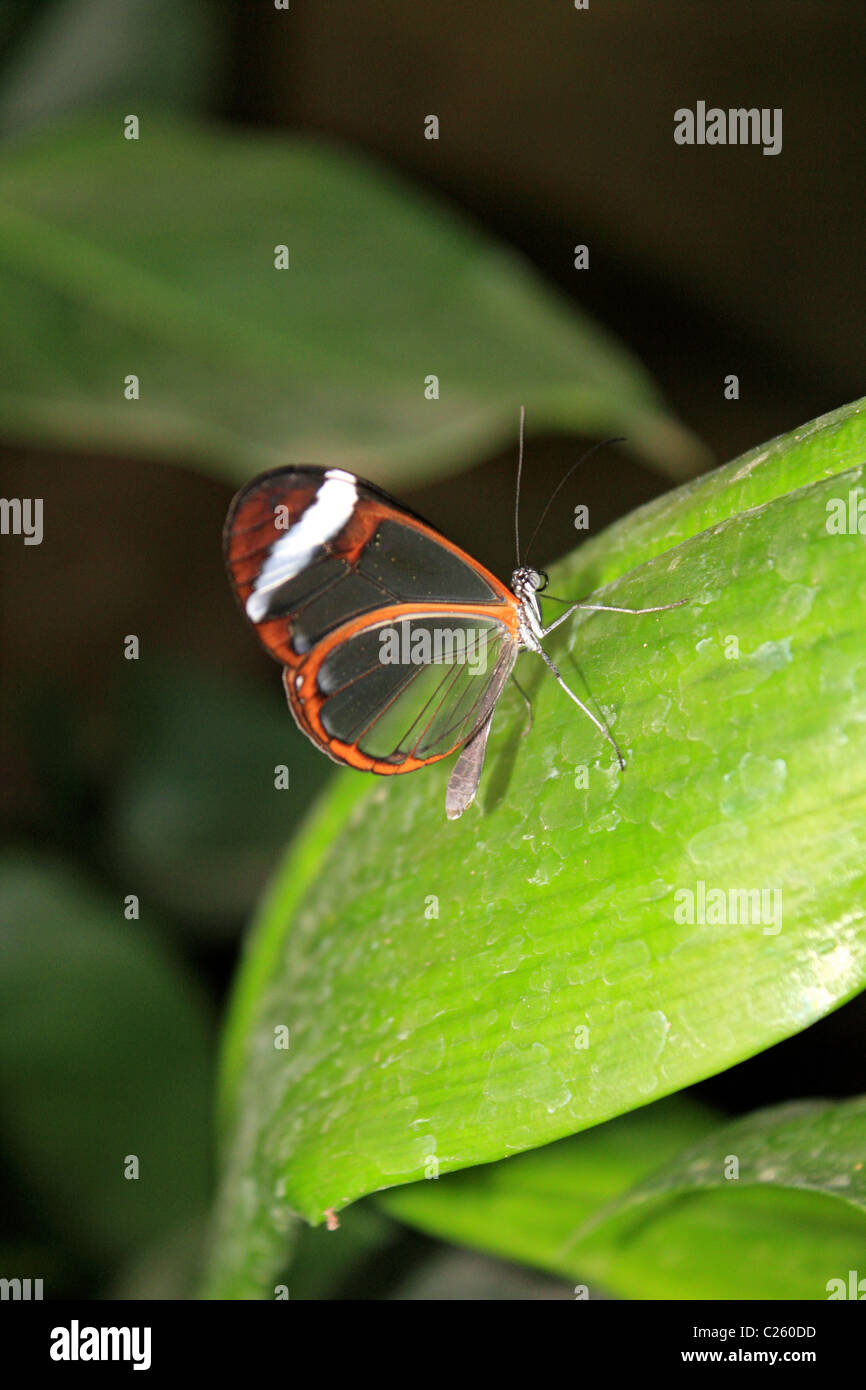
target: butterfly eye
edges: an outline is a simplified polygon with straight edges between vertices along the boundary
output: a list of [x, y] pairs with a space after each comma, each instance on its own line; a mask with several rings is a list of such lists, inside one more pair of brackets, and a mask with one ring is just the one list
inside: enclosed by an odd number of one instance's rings
[[537, 571], [537, 576], [538, 582], [535, 587], [537, 592], [542, 592], [547, 588], [549, 581], [547, 573], [543, 571]]

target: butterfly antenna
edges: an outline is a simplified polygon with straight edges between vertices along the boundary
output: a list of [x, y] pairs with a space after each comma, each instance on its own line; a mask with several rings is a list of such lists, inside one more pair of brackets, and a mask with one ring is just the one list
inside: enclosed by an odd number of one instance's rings
[[596, 452], [607, 445], [625, 442], [625, 437], [614, 437], [601, 441], [591, 447], [569, 468], [552, 493], [546, 505], [532, 534], [526, 553], [527, 559], [540, 529], [548, 513], [553, 502], [572, 474], [578, 467], [586, 461]]
[[525, 407], [521, 405], [519, 427], [519, 449], [515, 501], [514, 527], [515, 533], [516, 561], [517, 567], [520, 567], [519, 513], [519, 508], [522, 472], [524, 448]]

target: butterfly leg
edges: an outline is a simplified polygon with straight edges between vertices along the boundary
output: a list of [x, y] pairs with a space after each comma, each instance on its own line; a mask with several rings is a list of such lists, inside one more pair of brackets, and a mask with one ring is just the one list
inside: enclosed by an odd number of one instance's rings
[[512, 673], [511, 679], [518, 690], [525, 704], [527, 712], [527, 721], [521, 733], [521, 737], [526, 737], [529, 733], [533, 725], [533, 719], [531, 702], [528, 696]]
[[621, 750], [609, 730], [574, 693], [566, 683], [558, 669], [546, 652], [539, 646], [535, 649], [545, 662], [562, 689], [593, 723], [611, 745], [617, 757], [621, 770], [625, 770], [626, 764]]
[[542, 635], [546, 637], [558, 627], [577, 610], [603, 611], [625, 613], [636, 615], [668, 611], [687, 603], [689, 599], [683, 599], [671, 604], [634, 609], [630, 608], [608, 605], [579, 602], [572, 605], [552, 623], [542, 630]]

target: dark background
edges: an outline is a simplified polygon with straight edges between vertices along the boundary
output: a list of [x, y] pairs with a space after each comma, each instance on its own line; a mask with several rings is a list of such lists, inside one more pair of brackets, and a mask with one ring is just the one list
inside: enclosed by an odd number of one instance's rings
[[[83, 80], [101, 24], [111, 25], [121, 53], [126, 11], [148, 11], [157, 101], [237, 126], [322, 135], [373, 156], [518, 249], [550, 282], [619, 338], [650, 370], [675, 413], [720, 462], [863, 393], [863, 257], [866, 160], [863, 83], [865, 13], [860, 5], [830, 1], [590, 0], [589, 12], [575, 12], [570, 0], [427, 0], [293, 0], [288, 15], [263, 2], [170, 5], [18, 5], [2, 15], [0, 68], [34, 99], [17, 124], [4, 107], [7, 140], [123, 93], [123, 76]], [[0, 700], [0, 809], [7, 838], [14, 847], [47, 846], [96, 875], [115, 894], [127, 891], [131, 870], [159, 905], [166, 932], [200, 979], [217, 1018], [232, 974], [239, 936], [290, 826], [267, 824], [246, 857], [225, 860], [223, 845], [257, 820], [244, 764], [256, 735], [244, 728], [245, 690], [262, 722], [287, 720], [276, 674], [236, 615], [222, 569], [219, 534], [232, 489], [200, 473], [149, 461], [8, 446], [0, 451], [3, 496], [40, 496], [63, 528], [35, 565], [21, 547], [0, 546], [0, 616], [5, 674]], [[863, 1008], [854, 1002], [807, 1032], [699, 1087], [704, 1096], [736, 1113], [789, 1096], [850, 1094], [862, 1089]], [[503, 576], [511, 572], [514, 447], [404, 498]], [[673, 141], [673, 111], [702, 99], [709, 104], [784, 108], [783, 150], [773, 158], [754, 148], [681, 148]], [[667, 488], [666, 479], [613, 448], [583, 471], [580, 487], [596, 528]], [[34, 32], [52, 23], [60, 34], [74, 9], [91, 11], [89, 39], [72, 52], [70, 83], [26, 84]], [[525, 513], [532, 520], [563, 472], [592, 440], [534, 434], [529, 420]], [[133, 847], [134, 795], [169, 762], [185, 766], [165, 835], [144, 857]], [[117, 632], [137, 632], [177, 676], [143, 711], [117, 675]], [[45, 1232], [30, 1196], [11, 1170], [4, 1184], [7, 1240]], [[112, 1275], [66, 1250], [60, 1262], [70, 1292], [105, 1293]], [[538, 558], [554, 559], [574, 542], [567, 508], [547, 523]], [[184, 712], [222, 686], [200, 747], [190, 746]], [[397, 1265], [410, 1272], [432, 1243], [406, 1237]], [[350, 1292], [382, 1293], [389, 1282], [378, 1268], [355, 1282]], [[309, 761], [307, 801], [329, 770], [323, 758]], [[590, 271], [574, 271], [571, 248], [580, 241], [590, 246]], [[440, 117], [440, 141], [423, 140], [423, 117], [432, 111]], [[734, 371], [740, 378], [740, 400], [725, 401], [722, 378]], [[189, 829], [199, 810], [213, 842]]]

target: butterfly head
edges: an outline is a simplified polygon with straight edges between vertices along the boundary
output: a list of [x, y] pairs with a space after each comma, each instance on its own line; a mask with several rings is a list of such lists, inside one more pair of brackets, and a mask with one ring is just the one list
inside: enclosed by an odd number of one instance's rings
[[519, 599], [524, 600], [531, 599], [536, 593], [541, 592], [547, 587], [548, 577], [546, 573], [526, 566], [521, 566], [513, 571], [511, 583], [512, 590]]
[[541, 613], [537, 595], [546, 588], [548, 581], [547, 575], [543, 571], [539, 571], [527, 566], [520, 566], [512, 572], [511, 589], [519, 602], [523, 613], [524, 625], [538, 636], [541, 630]]

